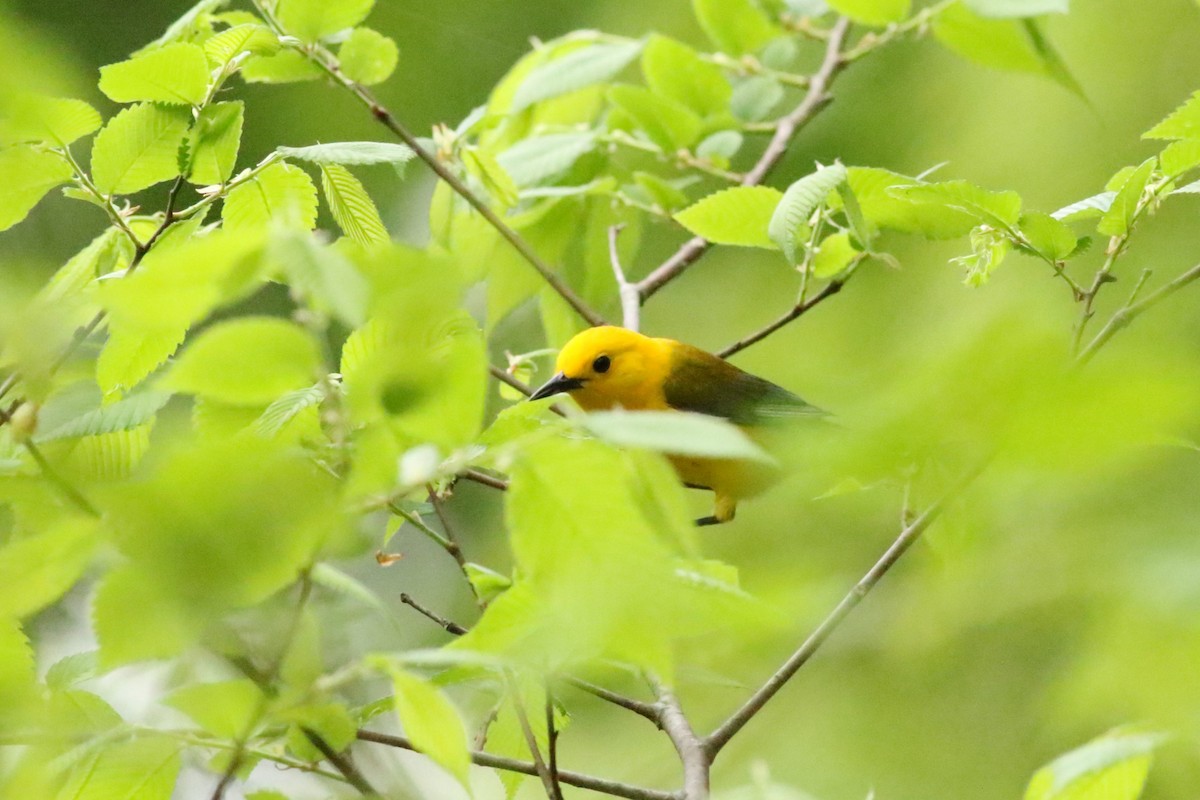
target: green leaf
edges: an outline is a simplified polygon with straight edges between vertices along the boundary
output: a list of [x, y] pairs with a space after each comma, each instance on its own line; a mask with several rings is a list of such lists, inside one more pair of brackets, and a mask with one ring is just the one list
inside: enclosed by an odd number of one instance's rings
[[577, 160], [596, 148], [596, 136], [591, 132], [553, 134], [529, 137], [521, 140], [495, 157], [500, 165], [511, 177], [518, 188], [524, 188], [554, 183], [570, 170]]
[[209, 78], [209, 65], [204, 50], [198, 45], [180, 42], [166, 45], [125, 61], [101, 67], [99, 89], [115, 102], [124, 103], [144, 101], [198, 106], [206, 97]]
[[1046, 74], [1046, 67], [1020, 21], [988, 19], [975, 14], [966, 5], [956, 4], [944, 10], [934, 18], [932, 26], [935, 37], [947, 48], [966, 59], [983, 66], [1004, 70]]
[[[99, 662], [103, 669], [140, 660], [166, 658], [177, 654], [192, 643], [207, 619], [200, 612], [192, 613], [175, 599], [148, 580], [141, 570], [129, 567], [111, 570], [102, 577], [92, 602], [92, 622], [99, 644]], [[138, 619], [138, 625], [128, 625], [131, 618]]]
[[1141, 794], [1151, 763], [1153, 753], [1167, 738], [1161, 734], [1114, 731], [1060, 757], [1038, 771], [1031, 780], [1025, 794], [1025, 800], [1136, 800]]
[[360, 182], [345, 168], [337, 164], [323, 164], [321, 168], [323, 192], [330, 210], [335, 220], [346, 235], [360, 244], [367, 245], [388, 242], [389, 238], [375, 205]]
[[617, 85], [610, 88], [607, 93], [608, 101], [626, 113], [647, 136], [667, 152], [688, 148], [696, 142], [702, 131], [702, 122], [699, 116], [684, 105], [643, 87], [628, 85]]
[[905, 19], [911, 11], [911, 0], [826, 0], [829, 6], [840, 13], [859, 23], [870, 25], [884, 25]]
[[404, 731], [418, 751], [428, 756], [458, 779], [464, 787], [469, 787], [470, 760], [465, 727], [456, 709], [442, 693], [428, 681], [413, 673], [393, 667], [390, 671], [395, 691], [396, 708]]
[[709, 159], [721, 166], [728, 166], [729, 161], [741, 148], [745, 137], [737, 130], [722, 130], [711, 134], [700, 142], [696, 149], [696, 156]]
[[262, 691], [253, 681], [245, 678], [223, 682], [191, 684], [175, 691], [165, 698], [164, 703], [183, 712], [207, 732], [217, 737], [234, 740], [246, 736], [260, 715], [265, 701]]
[[99, 129], [102, 123], [99, 113], [90, 105], [80, 100], [50, 97], [21, 93], [6, 98], [2, 108], [3, 115], [0, 119], [0, 145], [28, 142], [36, 142], [64, 146]]
[[229, 0], [199, 0], [169, 26], [160, 37], [146, 44], [138, 53], [144, 53], [174, 42], [191, 37], [202, 28], [207, 31], [209, 26], [205, 24], [210, 14], [220, 7], [228, 4]]
[[964, 181], [950, 181], [941, 183], [916, 185], [890, 189], [891, 195], [914, 203], [940, 205], [973, 216], [978, 222], [1002, 229], [1010, 228], [1016, 225], [1020, 216], [1022, 201], [1018, 194], [1011, 191], [991, 192]]
[[154, 418], [155, 414], [170, 400], [171, 394], [165, 392], [147, 391], [86, 413], [35, 437], [37, 442], [42, 442], [130, 430], [141, 426]]
[[517, 186], [510, 175], [492, 154], [480, 148], [466, 148], [459, 153], [464, 165], [473, 177], [477, 178], [484, 186], [492, 200], [507, 208], [516, 205], [518, 198]]
[[389, 143], [365, 141], [366, 142], [338, 142], [314, 145], [305, 147], [277, 147], [276, 152], [286, 158], [301, 160], [320, 165], [361, 165], [391, 163], [399, 167], [410, 161], [415, 155], [414, 151], [405, 145]]
[[733, 55], [739, 55], [756, 52], [770, 40], [782, 34], [782, 30], [772, 22], [760, 8], [750, 0], [692, 0], [693, 11], [702, 29], [718, 48]]
[[894, 196], [893, 192], [900, 188], [923, 185], [919, 180], [882, 169], [854, 167], [849, 169], [847, 183], [858, 202], [861, 213], [868, 223], [881, 228], [919, 234], [931, 239], [951, 239], [965, 235], [978, 224], [975, 217], [953, 208], [931, 204], [915, 204]]
[[361, 27], [355, 29], [339, 48], [338, 57], [342, 72], [351, 79], [363, 85], [372, 85], [381, 83], [391, 76], [398, 62], [399, 52], [397, 45], [392, 39], [369, 28]]
[[289, 422], [306, 409], [318, 406], [325, 398], [325, 392], [319, 384], [305, 389], [301, 389], [286, 393], [271, 403], [253, 425], [257, 435], [269, 438], [274, 436], [284, 428]]
[[1187, 101], [1144, 134], [1142, 138], [1153, 139], [1176, 140], [1191, 140], [1200, 139], [1200, 90], [1191, 96]]
[[222, 210], [222, 218], [228, 230], [235, 231], [262, 229], [274, 225], [310, 231], [315, 227], [317, 216], [317, 191], [310, 177], [301, 169], [282, 161], [270, 165], [252, 179], [233, 188], [225, 198]]
[[968, 255], [955, 258], [950, 261], [965, 270], [964, 283], [971, 286], [978, 287], [986, 283], [995, 269], [1002, 263], [1011, 246], [1009, 239], [1002, 232], [981, 226], [971, 232], [972, 252]]
[[464, 570], [476, 594], [485, 602], [489, 602], [497, 597], [512, 585], [512, 580], [506, 576], [481, 565], [473, 563], [465, 563]]
[[1068, 205], [1052, 213], [1052, 217], [1064, 222], [1099, 217], [1109, 210], [1117, 195], [1116, 191], [1106, 191]]
[[350, 328], [359, 327], [365, 320], [370, 288], [366, 281], [349, 260], [336, 249], [319, 245], [311, 235], [295, 231], [280, 231], [273, 236], [269, 244], [268, 252], [271, 259], [282, 266], [289, 284], [296, 290], [314, 307], [333, 316]]
[[210, 67], [215, 68], [223, 67], [244, 53], [256, 55], [273, 55], [279, 51], [280, 45], [278, 38], [270, 29], [260, 24], [241, 24], [230, 28], [206, 40], [203, 45]]
[[140, 462], [149, 447], [150, 431], [153, 425], [152, 421], [133, 429], [82, 437], [73, 448], [65, 462], [72, 472], [89, 481], [109, 481], [128, 478]]
[[192, 128], [188, 145], [191, 161], [191, 167], [188, 177], [192, 183], [204, 185], [224, 183], [232, 175], [236, 162], [242, 133], [244, 105], [240, 100], [210, 105], [204, 108]]
[[375, 0], [280, 0], [276, 8], [277, 15], [284, 29], [289, 33], [306, 41], [315, 41], [360, 24], [370, 12]]
[[965, 0], [967, 6], [975, 13], [985, 17], [1002, 18], [1022, 18], [1054, 13], [1059, 14], [1067, 14], [1069, 10], [1069, 0]]
[[297, 325], [277, 318], [261, 317], [242, 317], [217, 324], [205, 330], [183, 353], [166, 377], [165, 385], [179, 392], [194, 394], [229, 404], [263, 405], [271, 402], [286, 392], [311, 384], [319, 369], [320, 355], [316, 344], [306, 330]]
[[843, 232], [828, 236], [820, 244], [812, 264], [812, 272], [815, 277], [822, 278], [830, 278], [843, 271], [859, 253], [851, 242], [849, 233]]
[[139, 737], [133, 740], [110, 745], [91, 758], [86, 758], [79, 762], [69, 776], [60, 796], [74, 800], [170, 800], [181, 766], [180, 745], [169, 737]]
[[1157, 163], [1156, 157], [1145, 161], [1129, 175], [1117, 193], [1110, 207], [1101, 218], [1096, 228], [1099, 233], [1111, 236], [1123, 236], [1128, 233], [1133, 222], [1147, 185]]
[[39, 201], [53, 188], [71, 179], [73, 172], [70, 166], [59, 156], [49, 152], [35, 150], [32, 146], [19, 145], [0, 150], [0, 173], [3, 177], [4, 188], [0, 195], [0, 231], [5, 230], [22, 221]]
[[574, 50], [544, 63], [532, 69], [515, 91], [509, 113], [516, 114], [537, 103], [594, 85], [609, 82], [640, 54], [643, 44], [639, 41], [614, 43], [596, 43]]
[[747, 78], [738, 82], [734, 87], [731, 99], [730, 110], [738, 119], [749, 122], [754, 122], [766, 119], [783, 98], [785, 93], [782, 84], [772, 77], [759, 75]]
[[296, 50], [284, 49], [272, 55], [256, 56], [248, 60], [241, 69], [242, 78], [249, 83], [287, 83], [314, 80], [325, 77], [326, 73], [312, 61]]
[[1021, 216], [1018, 227], [1031, 246], [1047, 260], [1056, 262], [1067, 258], [1074, 252], [1079, 240], [1066, 224], [1047, 214], [1039, 212], [1029, 212]]
[[582, 418], [582, 424], [597, 437], [622, 447], [637, 447], [671, 454], [717, 458], [749, 459], [770, 462], [771, 458], [736, 426], [723, 420], [703, 414], [671, 411], [612, 411], [589, 413]]
[[92, 155], [93, 179], [98, 189], [106, 194], [135, 192], [179, 174], [178, 153], [190, 126], [191, 116], [186, 109], [166, 108], [148, 103], [129, 107], [115, 116], [96, 137]]
[[767, 233], [773, 215], [784, 195], [770, 187], [756, 186], [731, 188], [707, 196], [674, 216], [675, 220], [693, 233], [715, 243], [774, 249], [778, 246]]
[[701, 116], [719, 114], [728, 110], [733, 88], [719, 67], [703, 60], [695, 50], [679, 41], [655, 33], [650, 38], [642, 54], [641, 67], [648, 86], [656, 94], [670, 99], [687, 107]]
[[819, 167], [817, 171], [792, 183], [785, 192], [771, 217], [768, 227], [768, 235], [782, 250], [790, 263], [795, 264], [799, 258], [798, 250], [803, 244], [799, 239], [800, 234], [805, 228], [811, 215], [826, 199], [830, 192], [847, 179], [847, 169], [839, 163], [828, 166]]
[[1164, 175], [1169, 179], [1174, 179], [1200, 165], [1200, 138], [1175, 141], [1163, 149], [1159, 156], [1160, 168]]
[[65, 519], [50, 528], [36, 534], [12, 540], [0, 549], [0, 579], [6, 589], [0, 595], [0, 618], [24, 618], [55, 602], [74, 586], [90, 563], [92, 556], [99, 544], [94, 520]]

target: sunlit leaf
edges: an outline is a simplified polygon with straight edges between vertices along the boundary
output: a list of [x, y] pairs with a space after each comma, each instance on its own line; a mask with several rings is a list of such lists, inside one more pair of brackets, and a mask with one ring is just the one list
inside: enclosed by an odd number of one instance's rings
[[675, 220], [693, 233], [715, 243], [776, 249], [777, 245], [768, 234], [768, 228], [773, 215], [783, 197], [782, 193], [772, 188], [758, 186], [727, 189], [707, 196], [675, 215]]
[[597, 84], [609, 82], [640, 54], [643, 43], [636, 41], [617, 43], [595, 43], [569, 52], [562, 56], [546, 62], [530, 71], [516, 90], [509, 111], [515, 114], [534, 104]]
[[29, 146], [17, 146], [0, 149], [0, 175], [4, 175], [4, 190], [0, 195], [0, 230], [5, 230], [20, 222], [50, 190], [70, 179], [73, 174], [71, 167], [61, 158], [53, 153], [36, 150]]
[[93, 178], [97, 188], [106, 193], [127, 193], [134, 192], [179, 174], [177, 155], [189, 128], [191, 116], [185, 108], [170, 108], [147, 103], [129, 107], [112, 118], [96, 137], [92, 157]]
[[231, 176], [236, 163], [242, 132], [244, 105], [240, 100], [209, 105], [202, 110], [190, 133], [188, 143], [191, 165], [189, 180], [194, 183], [203, 185], [223, 183]]
[[908, 15], [911, 9], [911, 0], [826, 0], [830, 7], [857, 22], [870, 25], [884, 25], [902, 20]]
[[428, 681], [413, 673], [393, 667], [391, 674], [395, 691], [396, 708], [404, 730], [418, 751], [427, 755], [467, 786], [470, 763], [465, 727], [456, 709], [444, 695]]
[[352, 80], [364, 85], [374, 85], [387, 80], [395, 69], [398, 61], [399, 53], [397, 45], [392, 39], [369, 28], [361, 27], [354, 29], [350, 36], [341, 45], [338, 52], [339, 63], [344, 74]]
[[585, 416], [582, 423], [587, 429], [600, 438], [621, 446], [638, 447], [667, 453], [718, 458], [744, 458], [760, 460], [770, 460], [768, 456], [735, 425], [708, 415], [669, 411], [663, 412], [648, 411], [636, 412], [613, 411], [609, 412], [594, 412]]
[[221, 215], [229, 230], [245, 230], [262, 229], [272, 224], [312, 231], [316, 223], [318, 202], [316, 189], [311, 179], [304, 170], [284, 162], [278, 162], [270, 165], [252, 179], [235, 187], [225, 198]]
[[360, 182], [346, 169], [338, 164], [323, 164], [321, 168], [323, 192], [332, 215], [345, 234], [358, 243], [365, 245], [389, 241], [389, 237], [375, 205]]
[[103, 123], [99, 114], [92, 106], [80, 100], [50, 97], [31, 94], [20, 94], [6, 98], [0, 109], [0, 145], [27, 142], [40, 142], [59, 145], [66, 145], [99, 129]]
[[374, 4], [374, 0], [338, 0], [334, 2], [327, 0], [282, 0], [277, 4], [276, 12], [282, 25], [287, 32], [306, 41], [314, 41], [355, 26], [362, 22], [370, 12]]
[[758, 5], [749, 0], [692, 0], [693, 11], [701, 27], [718, 48], [733, 55], [755, 52], [769, 41], [782, 33], [781, 29], [772, 22]]
[[817, 171], [794, 182], [788, 187], [773, 213], [768, 226], [768, 235], [783, 251], [789, 262], [795, 264], [799, 258], [799, 248], [803, 245], [799, 238], [813, 212], [825, 201], [830, 192], [847, 179], [847, 169], [839, 163], [825, 167], [820, 167]]
[[208, 61], [203, 49], [196, 44], [178, 42], [148, 51], [129, 60], [101, 67], [99, 87], [111, 100], [122, 103], [145, 101], [174, 104], [197, 105], [206, 97], [209, 75]]

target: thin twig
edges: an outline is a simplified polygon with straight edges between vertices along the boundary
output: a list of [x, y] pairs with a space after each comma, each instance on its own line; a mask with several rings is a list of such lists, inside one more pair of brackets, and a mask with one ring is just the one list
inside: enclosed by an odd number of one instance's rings
[[[604, 325], [604, 319], [592, 309], [543, 261], [526, 241], [506, 223], [446, 165], [433, 153], [429, 152], [407, 128], [365, 87], [348, 77], [341, 69], [336, 57], [321, 45], [305, 44], [296, 46], [295, 50], [329, 75], [332, 80], [346, 89], [365, 106], [376, 119], [410, 148], [431, 170], [479, 213], [582, 318], [592, 325]], [[261, 0], [254, 0], [255, 7], [266, 22], [277, 32], [286, 33], [278, 21]]]
[[525, 709], [523, 699], [512, 674], [506, 672], [506, 683], [509, 695], [524, 739], [532, 757], [534, 766], [546, 792], [548, 800], [563, 800], [558, 792], [558, 781], [550, 774], [549, 769], [541, 754], [536, 738]]
[[764, 327], [717, 351], [716, 355], [722, 358], [727, 358], [759, 342], [804, 314], [828, 298], [838, 293], [849, 279], [851, 272], [831, 281], [816, 294], [800, 303]]
[[[558, 774], [559, 780], [565, 784], [630, 800], [683, 800], [678, 793], [641, 787], [561, 769]], [[471, 762], [481, 766], [536, 776], [538, 771], [532, 762], [518, 760], [480, 751], [470, 751]], [[417, 750], [407, 737], [379, 733], [360, 729], [356, 736], [361, 740], [413, 751]]]
[[617, 243], [619, 235], [625, 226], [621, 223], [608, 227], [608, 241], [610, 261], [617, 285], [622, 311], [622, 323], [625, 328], [634, 331], [638, 331], [640, 326], [640, 313], [641, 297], [637, 286], [629, 282], [622, 267]]
[[653, 678], [651, 682], [659, 701], [661, 726], [671, 740], [679, 756], [683, 769], [683, 800], [707, 800], [709, 793], [709, 778], [711, 758], [704, 741], [695, 732], [683, 711], [679, 701], [670, 688]]
[[485, 608], [487, 604], [476, 588], [475, 584], [471, 581], [466, 559], [463, 553], [461, 546], [445, 512], [443, 502], [431, 484], [427, 488], [429, 500], [442, 527], [445, 540], [448, 544], [447, 551], [456, 562], [480, 608]]
[[407, 605], [453, 635], [460, 636], [467, 633], [468, 629], [461, 625], [443, 617], [419, 603], [407, 593], [401, 593], [400, 600], [403, 604]]
[[494, 365], [489, 364], [489, 372], [493, 377], [509, 386], [527, 397], [532, 395], [533, 391], [530, 387], [519, 380], [506, 371]]
[[1171, 281], [1136, 303], [1130, 303], [1115, 313], [1087, 346], [1078, 355], [1077, 362], [1081, 364], [1088, 362], [1102, 346], [1108, 342], [1113, 336], [1152, 306], [1183, 288], [1200, 277], [1200, 264], [1197, 264]]
[[551, 685], [547, 682], [545, 686], [545, 722], [547, 730], [547, 748], [548, 770], [553, 785], [554, 795], [558, 800], [562, 799], [562, 791], [559, 783], [558, 774], [557, 743], [559, 732], [555, 722], [554, 706], [555, 701]]
[[508, 481], [502, 478], [493, 476], [474, 468], [468, 468], [459, 473], [459, 476], [470, 481], [501, 491], [506, 491], [508, 488]]
[[[779, 120], [772, 137], [756, 164], [744, 175], [741, 182], [742, 186], [753, 186], [761, 184], [783, 157], [794, 137], [831, 99], [828, 90], [832, 82], [847, 63], [842, 56], [842, 50], [850, 24], [847, 18], [841, 17], [831, 29], [822, 63], [811, 77], [805, 95], [794, 110]], [[670, 257], [637, 284], [638, 292], [643, 303], [660, 289], [687, 269], [711, 247], [711, 243], [701, 237], [694, 237], [687, 241]]]
[[382, 797], [371, 784], [348, 756], [338, 752], [315, 731], [307, 727], [302, 730], [309, 742], [321, 752], [325, 759], [337, 769], [355, 789], [365, 796], [372, 797]]
[[728, 718], [704, 740], [704, 747], [710, 759], [714, 759], [720, 751], [750, 720], [754, 718], [812, 656], [922, 534], [940, 515], [948, 501], [959, 494], [983, 470], [981, 466], [969, 473], [941, 499], [934, 503], [902, 531], [879, 559], [843, 598], [833, 610], [770, 678], [758, 689]]

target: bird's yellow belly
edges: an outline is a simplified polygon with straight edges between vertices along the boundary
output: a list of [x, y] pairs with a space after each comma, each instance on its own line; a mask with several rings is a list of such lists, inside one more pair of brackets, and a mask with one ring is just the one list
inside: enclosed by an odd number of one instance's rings
[[737, 500], [753, 496], [767, 489], [778, 478], [778, 469], [773, 465], [743, 460], [702, 458], [688, 456], [670, 455], [669, 459], [683, 482], [696, 487], [708, 488], [718, 495]]

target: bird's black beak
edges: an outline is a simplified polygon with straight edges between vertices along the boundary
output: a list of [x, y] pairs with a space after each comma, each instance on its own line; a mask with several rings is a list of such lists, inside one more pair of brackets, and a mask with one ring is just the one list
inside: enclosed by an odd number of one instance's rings
[[583, 380], [576, 378], [567, 378], [564, 373], [559, 372], [543, 385], [530, 395], [529, 400], [538, 400], [558, 394], [571, 391], [580, 388], [583, 384]]

